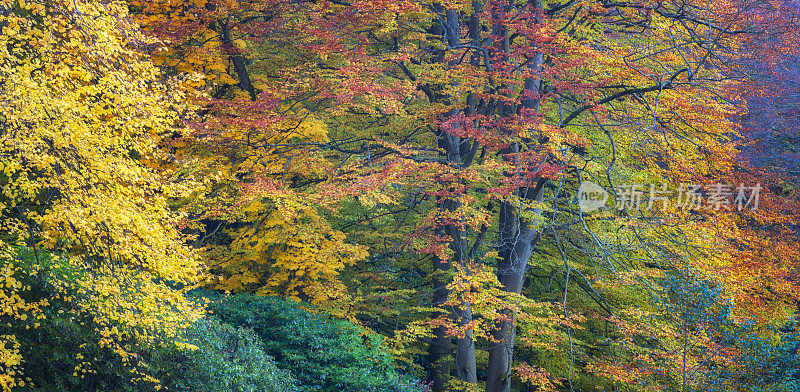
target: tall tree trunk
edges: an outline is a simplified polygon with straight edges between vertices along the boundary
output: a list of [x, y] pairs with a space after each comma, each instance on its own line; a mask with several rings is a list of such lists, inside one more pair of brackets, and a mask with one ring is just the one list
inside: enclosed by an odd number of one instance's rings
[[[458, 338], [456, 342], [456, 350], [455, 361], [458, 379], [470, 383], [477, 383], [475, 347], [472, 330], [467, 330], [462, 338]], [[454, 262], [463, 268], [461, 269], [463, 273], [469, 273], [468, 264], [471, 261], [467, 259], [468, 251], [466, 234], [462, 226], [449, 225], [444, 228], [451, 239], [451, 246], [454, 252]], [[462, 303], [455, 309], [454, 314], [455, 319], [459, 327], [463, 328], [472, 321], [472, 312], [469, 303]], [[455, 211], [461, 207], [460, 203], [455, 202], [448, 200], [448, 210]]]
[[[502, 202], [499, 220], [499, 258], [496, 275], [504, 291], [520, 294], [523, 286], [525, 274], [533, 248], [537, 232], [530, 221], [522, 217], [522, 202], [529, 200], [542, 201], [546, 179], [539, 179], [535, 187], [518, 189], [516, 193], [521, 200], [519, 207], [509, 202]], [[515, 339], [515, 315], [507, 314], [509, 321], [499, 321], [493, 336], [496, 341], [489, 349], [489, 359], [486, 392], [510, 392], [510, 377]], [[536, 76], [525, 79], [525, 89], [531, 91], [535, 96], [523, 99], [522, 108], [533, 114], [539, 111], [539, 97], [541, 82]], [[540, 70], [543, 64], [543, 53], [535, 53], [527, 67], [534, 72]], [[533, 0], [530, 5], [536, 9], [541, 9], [540, 0]], [[509, 147], [513, 153], [519, 153], [519, 145], [515, 144]], [[537, 210], [536, 215], [540, 214], [542, 210]]]
[[223, 44], [229, 55], [229, 59], [234, 66], [234, 70], [239, 80], [239, 86], [241, 90], [247, 92], [253, 101], [257, 100], [257, 95], [246, 67], [246, 57], [237, 51], [239, 50], [233, 45], [230, 28], [225, 22], [219, 21], [217, 23], [220, 27]]
[[[449, 353], [450, 343], [450, 338], [446, 337], [442, 328], [436, 328], [435, 337], [429, 348], [429, 361], [438, 361], [431, 364], [429, 376], [433, 382], [435, 391], [443, 390], [449, 367], [443, 357]], [[471, 383], [477, 383], [475, 347], [472, 331], [467, 331], [462, 338], [456, 340], [455, 364], [459, 380]], [[466, 234], [461, 224], [448, 224], [443, 227], [444, 234], [450, 238], [450, 247], [453, 252], [453, 258], [448, 262], [438, 261], [437, 270], [449, 270], [457, 264], [462, 267], [467, 267], [469, 263]], [[464, 159], [475, 152], [461, 147], [462, 139], [443, 130], [439, 130], [439, 147], [445, 151], [447, 163], [457, 170], [462, 170]], [[448, 8], [445, 12], [444, 28], [442, 32], [449, 47], [454, 47], [460, 45], [460, 26], [458, 10]], [[453, 312], [454, 321], [463, 328], [472, 321], [472, 313], [468, 304], [460, 304]], [[448, 282], [444, 279], [436, 279], [434, 290], [434, 303], [438, 305], [445, 301], [449, 293], [446, 287]], [[443, 211], [452, 212], [459, 210], [462, 206], [459, 202], [452, 200], [445, 200], [440, 203], [440, 207]], [[457, 115], [458, 111], [454, 109], [447, 115], [452, 116]], [[450, 66], [456, 65], [451, 62]]]
[[[473, 332], [468, 330], [462, 338], [457, 338], [455, 362], [459, 380], [471, 383], [477, 383], [475, 347], [473, 336]], [[451, 239], [451, 246], [454, 252], [454, 259], [462, 268], [465, 273], [469, 272], [468, 265], [472, 260], [467, 260], [468, 252], [467, 237], [462, 224], [457, 225], [447, 225], [446, 230]], [[459, 11], [455, 9], [447, 9], [445, 14], [446, 18], [446, 34], [448, 46], [455, 47], [460, 45], [460, 24]], [[469, 153], [468, 149], [461, 148], [462, 140], [458, 137], [447, 134], [449, 141], [448, 162], [460, 169], [464, 166], [464, 160]], [[459, 326], [464, 327], [472, 321], [472, 313], [469, 304], [459, 304], [454, 315]], [[447, 201], [451, 204], [447, 209], [451, 211], [456, 211], [461, 208], [461, 203], [453, 201]], [[454, 59], [447, 65], [452, 66], [457, 65]], [[458, 114], [454, 109], [452, 114]]]
[[[451, 352], [451, 346], [452, 338], [447, 335], [444, 327], [438, 327], [433, 331], [434, 336], [428, 348], [427, 364], [427, 374], [428, 380], [432, 382], [432, 388], [433, 392], [444, 392], [450, 373], [450, 361], [446, 358]], [[435, 282], [432, 301], [434, 306], [438, 306], [446, 301], [449, 293], [446, 287], [447, 283], [445, 273], [449, 268], [449, 263], [445, 263], [437, 259], [434, 261], [436, 264], [435, 268], [437, 275]], [[438, 317], [442, 314], [433, 314], [432, 317]]]
[[[537, 231], [531, 222], [521, 217], [520, 208], [505, 201], [501, 204], [500, 219], [500, 231], [499, 235], [501, 244], [497, 269], [497, 277], [502, 286], [504, 291], [520, 294], [523, 286], [526, 269], [533, 249]], [[515, 315], [506, 313], [511, 321], [498, 321], [493, 337], [497, 341], [489, 348], [489, 360], [487, 372], [487, 392], [508, 392], [510, 388], [510, 375], [515, 339]], [[526, 188], [520, 196], [524, 199], [542, 201], [545, 179], [540, 179], [535, 188]]]
[[[433, 392], [444, 392], [450, 375], [450, 362], [448, 358], [452, 351], [452, 337], [448, 336], [444, 327], [438, 327], [433, 330], [434, 336], [428, 347], [427, 364], [426, 368], [427, 378], [431, 383]], [[431, 306], [439, 306], [447, 300], [449, 293], [447, 286], [449, 282], [446, 275], [451, 266], [448, 260], [442, 260], [435, 256], [434, 263], [435, 278], [433, 282], [432, 301]], [[448, 151], [445, 158], [449, 161], [451, 153], [445, 148], [447, 134], [441, 131], [438, 135], [438, 147]], [[445, 30], [443, 24], [434, 24], [427, 32], [432, 35], [441, 36], [445, 34]], [[430, 317], [435, 318], [445, 316], [442, 312], [433, 312]], [[431, 94], [428, 97], [433, 104], [438, 96]], [[437, 236], [444, 234], [444, 228], [438, 228]], [[437, 204], [442, 208], [442, 202], [437, 199]]]
[[[433, 304], [440, 305], [448, 299], [450, 293], [446, 286], [450, 282], [443, 274], [457, 265], [468, 268], [468, 253], [466, 233], [460, 225], [454, 224], [447, 224], [438, 231], [450, 238], [450, 247], [453, 252], [453, 257], [448, 260], [436, 259], [436, 270], [439, 275], [434, 283]], [[449, 362], [444, 358], [450, 354], [452, 338], [446, 335], [443, 327], [437, 327], [434, 331], [434, 338], [428, 348], [429, 378], [433, 383], [433, 390], [437, 392], [444, 391], [450, 370]], [[459, 380], [471, 383], [477, 383], [475, 348], [472, 331], [467, 331], [463, 337], [456, 340], [455, 364]], [[446, 151], [449, 159], [460, 159], [459, 144], [459, 139], [443, 132], [440, 138], [440, 147]], [[472, 313], [469, 304], [460, 304], [451, 315], [460, 327], [466, 326], [472, 319]], [[461, 204], [453, 200], [445, 200], [440, 203], [440, 208], [444, 211], [453, 212], [461, 208]], [[433, 317], [442, 316], [441, 312]]]

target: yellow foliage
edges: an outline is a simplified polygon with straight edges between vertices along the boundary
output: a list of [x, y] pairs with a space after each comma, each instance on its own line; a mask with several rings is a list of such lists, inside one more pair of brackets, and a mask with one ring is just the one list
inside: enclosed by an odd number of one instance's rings
[[[52, 312], [56, 303], [66, 303], [67, 311], [81, 319], [89, 319], [100, 338], [97, 342], [100, 347], [107, 347], [119, 357], [121, 365], [132, 370], [136, 382], [158, 386], [160, 381], [148, 375], [146, 366], [131, 345], [139, 346], [168, 345], [174, 343], [179, 347], [192, 348], [180, 340], [180, 332], [203, 315], [203, 306], [189, 301], [182, 290], [176, 290], [157, 280], [151, 273], [130, 268], [126, 266], [99, 266], [92, 268], [76, 257], [61, 260], [61, 265], [73, 279], [65, 279], [60, 275], [49, 275], [47, 285], [52, 292], [50, 296], [32, 302], [23, 300], [22, 296], [29, 296], [30, 286], [23, 286], [20, 280], [27, 276], [46, 275], [54, 272], [41, 264], [37, 258], [35, 264], [23, 267], [25, 263], [18, 263], [15, 259], [21, 256], [15, 250], [0, 241], [0, 317], [10, 327], [37, 328], [48, 319], [47, 306]], [[20, 345], [15, 336], [7, 334], [0, 336], [0, 385], [4, 392], [29, 381], [19, 368], [25, 360], [20, 353]], [[85, 345], [78, 348], [75, 358], [81, 361], [73, 370], [76, 377], [98, 372]], [[45, 257], [45, 252], [39, 250], [39, 257]], [[63, 314], [65, 310], [59, 308], [58, 313]]]
[[[102, 345], [112, 348], [125, 363], [138, 370], [139, 361], [122, 342], [136, 339], [143, 344], [174, 335], [176, 330], [198, 318], [202, 310], [188, 302], [180, 293], [157, 281], [165, 279], [186, 283], [196, 281], [201, 266], [198, 256], [183, 244], [184, 238], [175, 227], [184, 217], [167, 207], [167, 199], [191, 193], [193, 185], [173, 183], [153, 169], [170, 158], [158, 147], [167, 136], [180, 132], [181, 117], [190, 110], [183, 102], [177, 81], [163, 80], [147, 56], [136, 51], [153, 41], [140, 34], [127, 13], [128, 5], [122, 2], [57, 1], [3, 1], [0, 21], [0, 130], [0, 227], [9, 242], [23, 241], [57, 252], [66, 252], [73, 267], [85, 272], [77, 282], [56, 282], [61, 293], [77, 290], [80, 295], [66, 298], [80, 312], [90, 313], [101, 327]], [[24, 289], [14, 277], [14, 267], [6, 263], [0, 270], [0, 314], [37, 327], [44, 316], [36, 312], [48, 299], [28, 304], [18, 296]], [[0, 384], [5, 392], [26, 382], [16, 369], [22, 360], [15, 336], [4, 335], [0, 337]], [[75, 369], [75, 375], [93, 372], [88, 361]], [[141, 381], [156, 382], [146, 375], [135, 372]]]
[[[191, 346], [179, 340], [179, 332], [198, 320], [205, 313], [202, 307], [187, 300], [182, 290], [176, 290], [162, 283], [158, 283], [153, 275], [144, 271], [137, 271], [123, 266], [115, 268], [103, 267], [89, 272], [74, 285], [78, 292], [75, 303], [82, 313], [92, 314], [101, 336], [100, 346], [109, 348], [119, 356], [124, 366], [132, 368], [135, 375], [135, 382], [153, 384], [158, 388], [160, 381], [147, 374], [146, 367], [138, 356], [130, 351], [129, 342], [134, 341], [143, 346], [174, 343], [179, 347], [191, 349]], [[96, 373], [91, 362], [83, 362], [74, 372], [81, 373]]]
[[[7, 264], [0, 267], [0, 317], [8, 317], [24, 321], [30, 314], [39, 315], [39, 306], [46, 304], [46, 299], [33, 303], [26, 302], [20, 295], [21, 283], [13, 277], [16, 270], [13, 265]], [[23, 359], [19, 352], [20, 346], [14, 335], [0, 335], [0, 387], [5, 392], [16, 386], [24, 386], [24, 380], [20, 377], [19, 368]], [[8, 247], [0, 241], [0, 257], [6, 256], [8, 252]]]
[[307, 299], [316, 304], [339, 296], [345, 289], [337, 276], [345, 267], [363, 259], [368, 255], [364, 247], [346, 243], [344, 233], [333, 229], [314, 207], [308, 205], [293, 192], [272, 192], [267, 199], [252, 201], [244, 207], [246, 226], [231, 233], [233, 244], [222, 249], [220, 254], [227, 254], [216, 266], [224, 277], [218, 288], [235, 291], [254, 288], [259, 294], [276, 293], [290, 298]]
[[[13, 4], [9, 16], [0, 16], [0, 26], [9, 21], [0, 37], [0, 125], [14, 131], [0, 135], [0, 193], [5, 204], [0, 225], [19, 238], [26, 238], [34, 231], [43, 247], [67, 249], [90, 258], [132, 263], [165, 277], [181, 280], [193, 279], [197, 272], [198, 258], [182, 244], [182, 237], [173, 227], [183, 218], [166, 207], [167, 198], [187, 192], [186, 185], [172, 184], [144, 165], [169, 158], [157, 147], [164, 137], [182, 129], [176, 127], [187, 108], [168, 83], [160, 81], [158, 72], [147, 58], [132, 48], [146, 40], [129, 21], [126, 4], [117, 2], [49, 1], [46, 13], [42, 4], [30, 2]], [[45, 12], [42, 19], [31, 18], [29, 12]]]
[[[242, 142], [244, 151], [240, 152], [244, 159], [235, 165], [235, 169], [239, 171], [242, 175], [277, 176], [285, 177], [293, 175], [299, 175], [307, 177], [314, 177], [322, 175], [331, 165], [326, 159], [318, 154], [313, 154], [305, 149], [294, 151], [286, 146], [295, 143], [324, 143], [329, 141], [326, 125], [307, 111], [302, 109], [289, 112], [285, 118], [278, 118], [270, 129], [253, 131], [245, 131], [233, 126], [228, 126], [221, 132], [224, 136], [237, 141], [247, 140], [246, 144]], [[254, 146], [266, 146], [259, 148]]]

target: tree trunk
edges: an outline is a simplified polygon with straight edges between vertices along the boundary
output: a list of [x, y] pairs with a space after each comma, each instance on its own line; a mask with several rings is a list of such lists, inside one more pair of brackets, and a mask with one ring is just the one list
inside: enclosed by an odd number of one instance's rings
[[[524, 277], [533, 248], [536, 235], [536, 228], [532, 226], [531, 222], [521, 217], [522, 210], [509, 202], [503, 202], [501, 206], [499, 226], [499, 260], [497, 268], [497, 277], [504, 291], [520, 294], [524, 283]], [[489, 349], [489, 360], [487, 372], [487, 392], [508, 392], [510, 388], [510, 377], [516, 333], [514, 315], [506, 314], [512, 321], [499, 321], [493, 334], [496, 341]], [[525, 79], [525, 89], [530, 91], [536, 96], [524, 98], [521, 107], [532, 115], [539, 110], [539, 97], [541, 81], [535, 77]], [[529, 200], [542, 201], [545, 179], [539, 179], [534, 188], [523, 188], [516, 191], [522, 202]], [[543, 53], [536, 53], [527, 67], [534, 71], [540, 70], [543, 64]], [[541, 1], [533, 0], [532, 4], [534, 8], [541, 9]], [[519, 152], [519, 144], [510, 146], [514, 153]], [[542, 210], [536, 210], [537, 216]]]
[[[501, 204], [500, 219], [500, 258], [497, 269], [497, 276], [505, 291], [520, 294], [523, 286], [525, 272], [533, 249], [537, 231], [530, 222], [522, 218], [519, 209], [510, 203], [505, 202]], [[506, 313], [512, 321], [499, 321], [493, 336], [497, 342], [492, 345], [489, 350], [489, 360], [487, 372], [487, 392], [508, 392], [510, 388], [510, 375], [515, 337], [514, 315]], [[535, 188], [527, 188], [521, 197], [525, 199], [542, 201], [545, 179], [540, 179]]]
[[[477, 383], [475, 348], [472, 331], [466, 331], [464, 337], [457, 339], [456, 346], [455, 364], [459, 380], [471, 383]], [[469, 260], [467, 260], [468, 251], [466, 234], [462, 227], [454, 225], [446, 225], [445, 230], [451, 239], [451, 247], [454, 252], [453, 261], [462, 267], [463, 273], [469, 273], [468, 266]], [[458, 325], [463, 328], [472, 321], [472, 312], [469, 304], [463, 302], [455, 309], [454, 314], [455, 320]], [[461, 207], [460, 203], [448, 200], [445, 204], [449, 204], [446, 208], [451, 211], [455, 211]]]
[[[452, 259], [446, 261], [436, 258], [436, 270], [440, 274], [434, 283], [433, 304], [440, 305], [446, 301], [450, 293], [446, 286], [449, 282], [443, 274], [451, 269], [455, 263], [466, 267], [467, 243], [465, 233], [461, 227], [450, 224], [438, 230], [451, 238], [450, 246], [454, 254]], [[437, 327], [434, 331], [434, 337], [428, 349], [428, 359], [429, 363], [428, 376], [433, 383], [433, 390], [437, 392], [444, 391], [450, 371], [449, 363], [445, 357], [451, 353], [451, 344], [452, 338], [446, 335], [443, 327]], [[456, 342], [455, 362], [458, 378], [464, 382], [477, 383], [475, 348], [472, 331], [467, 331], [463, 338], [458, 338]], [[472, 319], [472, 312], [468, 304], [461, 304], [452, 315], [457, 324], [462, 327], [469, 323]], [[445, 134], [440, 144], [447, 151], [449, 156], [460, 156], [457, 151], [452, 155], [451, 154], [458, 145], [457, 139]], [[450, 200], [444, 200], [440, 205], [443, 210], [450, 212], [455, 211], [461, 207], [460, 203]], [[439, 317], [441, 313], [433, 316]]]
[[[434, 385], [434, 391], [443, 391], [449, 371], [449, 367], [444, 359], [450, 349], [450, 338], [446, 337], [442, 328], [436, 328], [435, 337], [429, 348], [429, 361], [438, 361], [431, 364], [429, 377]], [[467, 331], [463, 338], [458, 338], [456, 342], [455, 362], [458, 378], [462, 381], [473, 383], [477, 382], [475, 347], [472, 331]], [[442, 228], [444, 232], [450, 239], [450, 247], [453, 252], [453, 257], [451, 261], [446, 263], [439, 260], [437, 270], [450, 270], [456, 263], [465, 268], [469, 262], [467, 258], [468, 251], [466, 234], [462, 226], [457, 224], [447, 224]], [[461, 170], [463, 161], [470, 153], [475, 153], [461, 148], [462, 139], [443, 130], [439, 130], [439, 147], [445, 150], [447, 163], [454, 168]], [[460, 27], [458, 10], [452, 9], [446, 9], [445, 14], [444, 28], [442, 32], [446, 41], [450, 47], [458, 46], [460, 42]], [[472, 313], [468, 304], [460, 304], [453, 312], [454, 321], [462, 327], [472, 322]], [[434, 293], [434, 303], [437, 305], [445, 302], [449, 293], [446, 287], [448, 282], [444, 279], [439, 279], [435, 282]], [[452, 212], [461, 208], [461, 204], [453, 200], [445, 200], [440, 203], [440, 207], [443, 211]], [[454, 109], [447, 115], [452, 116], [457, 115], [458, 111]]]
[[[434, 336], [428, 348], [427, 367], [428, 380], [432, 382], [432, 388], [433, 392], [444, 392], [450, 372], [450, 363], [446, 358], [451, 352], [451, 344], [452, 338], [446, 335], [445, 327], [438, 327], [433, 331]], [[433, 300], [433, 305], [436, 306], [446, 301], [449, 293], [446, 288], [447, 284], [444, 274], [449, 268], [449, 264], [442, 262], [437, 259], [435, 268], [437, 273], [441, 274], [436, 279], [434, 283]], [[437, 317], [441, 314], [434, 314], [433, 317]]]
[[230, 33], [230, 29], [226, 23], [220, 21], [218, 24], [220, 27], [223, 44], [229, 55], [229, 59], [232, 63], [239, 82], [240, 89], [248, 93], [253, 101], [257, 100], [257, 95], [246, 67], [246, 58], [240, 53], [232, 52], [235, 50]]

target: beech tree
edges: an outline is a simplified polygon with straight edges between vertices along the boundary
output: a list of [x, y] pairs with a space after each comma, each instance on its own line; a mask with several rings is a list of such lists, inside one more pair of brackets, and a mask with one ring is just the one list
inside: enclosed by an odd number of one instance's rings
[[[158, 144], [168, 134], [182, 132], [181, 117], [192, 110], [170, 84], [159, 81], [159, 72], [139, 49], [151, 42], [129, 19], [126, 4], [87, 1], [23, 2], [0, 2], [0, 183], [2, 190], [0, 197], [0, 250], [3, 256], [3, 314], [36, 329], [45, 317], [36, 310], [58, 299], [93, 317], [103, 338], [99, 346], [113, 349], [144, 383], [156, 382], [137, 372], [142, 366], [124, 342], [133, 340], [147, 346], [161, 337], [175, 337], [178, 330], [200, 316], [201, 311], [164, 282], [168, 280], [189, 285], [197, 281], [201, 263], [194, 250], [183, 245], [184, 237], [176, 228], [183, 216], [169, 207], [168, 200], [189, 193], [192, 184], [172, 182], [167, 172], [159, 171], [171, 158]], [[31, 289], [20, 284], [19, 273], [44, 274], [45, 253], [63, 255], [73, 267], [85, 273], [72, 281], [54, 282], [59, 298], [23, 299]], [[0, 382], [4, 390], [24, 386], [25, 378], [17, 373], [20, 362], [14, 336], [4, 334], [2, 344], [4, 368]], [[26, 271], [7, 261], [15, 251], [11, 247], [32, 248], [34, 263]], [[74, 369], [76, 376], [92, 373], [92, 364]]]
[[[758, 259], [750, 246], [731, 259], [745, 214], [714, 213], [707, 204], [693, 209], [656, 200], [656, 188], [620, 189], [619, 184], [686, 186], [726, 181], [751, 184], [756, 178], [739, 176], [734, 135], [743, 85], [749, 82], [744, 64], [752, 58], [745, 50], [774, 29], [770, 16], [779, 6], [741, 0], [711, 3], [574, 1], [556, 2], [213, 1], [132, 3], [141, 24], [161, 38], [166, 50], [153, 50], [151, 58], [169, 74], [203, 74], [203, 80], [182, 86], [203, 108], [192, 134], [173, 142], [192, 173], [185, 178], [205, 177], [205, 196], [187, 204], [200, 244], [213, 243], [206, 255], [222, 278], [219, 288], [283, 293], [327, 305], [332, 313], [345, 317], [400, 317], [402, 311], [375, 304], [391, 302], [412, 314], [391, 332], [418, 336], [428, 354], [424, 365], [435, 390], [484, 386], [489, 391], [508, 391], [514, 374], [545, 389], [576, 383], [575, 360], [590, 355], [575, 348], [577, 342], [603, 351], [600, 340], [579, 330], [616, 312], [606, 298], [615, 296], [612, 281], [637, 282], [649, 290], [659, 282], [650, 278], [688, 265], [710, 270], [729, 267], [730, 261]], [[513, 360], [518, 333], [529, 342], [557, 336], [547, 349], [568, 352], [566, 364]], [[606, 189], [618, 204], [595, 212], [580, 211], [579, 188], [588, 180]], [[480, 351], [486, 351], [485, 370], [478, 371]], [[529, 318], [528, 310], [536, 308], [547, 317]], [[459, 380], [449, 380], [451, 362]]]

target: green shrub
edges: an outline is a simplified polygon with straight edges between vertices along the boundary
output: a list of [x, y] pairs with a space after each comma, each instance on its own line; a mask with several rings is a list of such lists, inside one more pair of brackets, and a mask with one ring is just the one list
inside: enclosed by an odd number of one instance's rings
[[289, 373], [277, 368], [272, 358], [264, 352], [260, 339], [251, 329], [237, 328], [221, 323], [213, 317], [207, 317], [200, 320], [186, 331], [186, 338], [188, 343], [197, 347], [196, 349], [173, 350], [162, 353], [151, 362], [158, 376], [169, 391], [184, 392], [287, 392], [298, 391], [295, 382]]
[[[27, 385], [15, 387], [14, 391], [92, 392], [108, 391], [131, 392], [152, 388], [152, 383], [138, 384], [133, 380], [137, 377], [112, 349], [99, 343], [102, 338], [99, 326], [91, 315], [78, 309], [73, 301], [69, 301], [64, 297], [78, 295], [77, 290], [58, 291], [56, 287], [67, 287], [77, 281], [82, 272], [71, 265], [67, 260], [41, 250], [35, 255], [29, 248], [19, 247], [12, 257], [0, 260], [0, 265], [13, 265], [19, 271], [13, 276], [20, 281], [22, 288], [17, 294], [29, 302], [36, 302], [44, 298], [48, 299], [47, 305], [39, 308], [41, 319], [28, 318], [22, 322], [1, 317], [2, 334], [14, 335], [20, 345], [19, 353], [22, 357], [21, 372]], [[89, 369], [89, 373], [77, 372], [76, 368]]]
[[379, 334], [369, 333], [364, 329], [342, 320], [335, 320], [303, 310], [300, 303], [273, 298], [244, 294], [239, 294], [234, 296], [213, 296], [209, 308], [211, 312], [222, 320], [235, 325], [253, 328], [263, 341], [266, 352], [274, 357], [280, 368], [288, 369], [306, 391], [343, 392], [402, 392], [421, 391], [425, 388], [399, 374], [394, 368], [392, 356], [381, 347], [382, 339]]
[[[16, 336], [22, 360], [20, 367], [26, 386], [16, 386], [12, 391], [61, 392], [154, 392], [156, 384], [142, 377], [148, 376], [158, 380], [163, 387], [160, 391], [193, 392], [291, 392], [299, 390], [290, 374], [277, 368], [272, 358], [266, 354], [258, 337], [251, 329], [233, 327], [208, 317], [201, 319], [182, 332], [185, 343], [198, 347], [194, 350], [167, 340], [146, 345], [134, 340], [124, 342], [127, 352], [136, 358], [137, 370], [128, 365], [110, 348], [101, 344], [103, 326], [96, 323], [92, 314], [75, 306], [79, 292], [73, 288], [64, 293], [63, 288], [79, 281], [82, 271], [70, 265], [68, 261], [40, 250], [36, 258], [29, 249], [20, 246], [11, 257], [0, 258], [0, 267], [13, 265], [17, 272], [13, 275], [23, 286], [16, 293], [30, 303], [47, 297], [47, 304], [39, 308], [40, 320], [31, 316], [22, 321], [6, 315], [0, 316], [0, 334]], [[82, 373], [75, 368], [90, 370]]]

